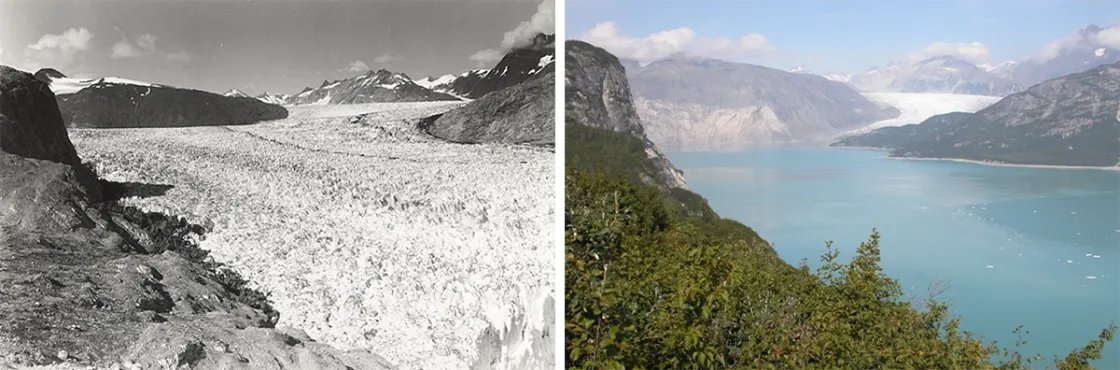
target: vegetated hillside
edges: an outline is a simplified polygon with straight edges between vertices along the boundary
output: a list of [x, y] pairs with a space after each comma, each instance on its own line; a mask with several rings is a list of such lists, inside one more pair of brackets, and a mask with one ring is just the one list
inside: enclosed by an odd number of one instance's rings
[[477, 98], [459, 108], [429, 119], [422, 124], [422, 129], [430, 135], [455, 142], [507, 142], [511, 144], [557, 145], [557, 110], [559, 102], [558, 87], [563, 74], [561, 68], [552, 62], [563, 56], [564, 50], [556, 45], [555, 38], [541, 34], [534, 38], [535, 42], [527, 47], [514, 49], [507, 53], [497, 65], [468, 95]]
[[26, 73], [0, 65], [0, 217], [0, 333], [0, 364], [19, 366], [56, 365], [62, 368], [167, 368], [289, 369], [308, 368], [351, 369], [392, 369], [382, 358], [363, 350], [341, 351], [314, 342], [299, 330], [273, 328], [279, 316], [263, 293], [249, 288], [240, 275], [215, 262], [195, 243], [206, 230], [183, 219], [120, 205], [117, 201], [121, 197], [157, 195], [169, 185], [109, 182], [99, 178], [88, 165], [80, 165], [47, 84]]
[[416, 84], [406, 75], [382, 69], [375, 71], [370, 71], [361, 75], [333, 81], [325, 81], [317, 88], [306, 88], [298, 94], [288, 97], [286, 103], [291, 104], [352, 104], [386, 102], [395, 102], [448, 101], [457, 101], [461, 99], [451, 95], [434, 91]]
[[926, 158], [951, 158], [1019, 164], [1097, 166], [1117, 166], [1120, 162], [1120, 63], [1099, 66], [1092, 70], [1043, 82], [1021, 93], [1011, 95], [984, 109], [972, 114], [934, 117], [922, 123], [909, 135], [897, 136], [903, 131], [893, 130], [864, 135], [878, 138], [846, 138], [848, 144], [868, 139], [877, 146], [895, 148], [891, 156]]
[[711, 59], [680, 56], [651, 63], [644, 67], [625, 69], [635, 99], [634, 103], [651, 140], [671, 151], [732, 150], [755, 146], [795, 143], [812, 143], [826, 141], [836, 134], [882, 120], [896, 117], [901, 113], [895, 108], [880, 106], [868, 100], [850, 86], [818, 76], [784, 71], [765, 67]]
[[[879, 237], [875, 231], [850, 262], [842, 264], [838, 253], [829, 246], [823, 250], [825, 265], [812, 272], [804, 262], [796, 268], [779, 258], [773, 248], [747, 226], [711, 213], [697, 217], [687, 207], [707, 207], [705, 199], [694, 194], [693, 203], [682, 205], [678, 197], [644, 181], [643, 174], [658, 168], [646, 154], [641, 139], [631, 134], [570, 122], [566, 127], [565, 236], [565, 355], [568, 368], [593, 369], [649, 368], [680, 369], [732, 368], [839, 369], [1026, 369], [1029, 363], [1017, 350], [1003, 351], [973, 334], [959, 330], [959, 322], [933, 291], [918, 309], [907, 300], [899, 283], [883, 273], [879, 263]], [[1060, 369], [1088, 369], [1090, 359], [1099, 359], [1106, 342], [1112, 339], [1116, 327], [1110, 324], [1097, 339], [1053, 364]]]
[[832, 147], [851, 147], [896, 149], [907, 145], [911, 142], [935, 135], [939, 132], [950, 130], [952, 125], [957, 124], [972, 114], [964, 112], [952, 112], [934, 116], [927, 119], [920, 124], [912, 124], [900, 126], [879, 128], [867, 133], [843, 138], [831, 144]]

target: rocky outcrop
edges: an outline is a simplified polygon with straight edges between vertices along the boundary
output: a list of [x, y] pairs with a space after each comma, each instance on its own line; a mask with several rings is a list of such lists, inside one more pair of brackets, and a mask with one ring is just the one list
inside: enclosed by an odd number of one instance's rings
[[450, 141], [462, 143], [501, 143], [551, 145], [555, 144], [555, 75], [551, 68], [522, 83], [490, 93], [463, 106], [428, 120], [421, 128], [429, 134]]
[[646, 135], [645, 129], [632, 101], [630, 88], [625, 69], [617, 57], [602, 49], [585, 42], [570, 40], [566, 42], [565, 71], [565, 111], [569, 122], [633, 135], [642, 139], [646, 154], [653, 163], [655, 168], [652, 174], [644, 174], [652, 184], [662, 184], [666, 188], [688, 188], [681, 171], [672, 165], [668, 159]]
[[447, 140], [472, 144], [479, 142], [505, 142], [511, 144], [556, 145], [558, 138], [557, 110], [560, 103], [557, 87], [563, 74], [561, 69], [555, 62], [565, 52], [554, 43], [554, 38], [539, 36], [531, 47], [512, 50], [476, 85], [470, 95], [478, 97], [474, 101], [424, 122], [421, 128], [430, 135]]
[[672, 151], [734, 150], [755, 146], [824, 142], [836, 134], [863, 126], [876, 121], [897, 117], [900, 113], [897, 109], [874, 104], [847, 85], [818, 76], [784, 71], [765, 67], [701, 58], [678, 56], [635, 69], [627, 69], [627, 75], [635, 97], [635, 104], [647, 131], [649, 139]]
[[30, 74], [5, 66], [0, 66], [0, 151], [25, 157], [52, 161], [70, 165], [78, 165], [79, 161], [77, 154], [67, 135], [55, 98], [48, 85]]
[[135, 195], [117, 193], [119, 185], [98, 180], [93, 172], [80, 164], [56, 107], [52, 112], [54, 98], [46, 84], [28, 74], [0, 66], [0, 135], [20, 134], [25, 146], [0, 150], [0, 287], [0, 365], [34, 366], [38, 365], [159, 368], [297, 369], [389, 369], [393, 367], [367, 351], [340, 351], [314, 342], [297, 331], [273, 329], [280, 314], [271, 308], [265, 295], [248, 287], [239, 275], [212, 261], [196, 242], [206, 230], [181, 219], [118, 205], [113, 197]]
[[984, 109], [971, 114], [965, 113], [935, 116], [912, 128], [904, 127], [892, 130], [879, 129], [861, 137], [845, 139], [847, 144], [872, 143], [880, 147], [895, 148], [892, 156], [926, 158], [951, 158], [1017, 164], [1094, 166], [1110, 167], [1120, 165], [1120, 63], [1101, 66], [1091, 70], [1043, 82], [1020, 93], [1011, 95]]
[[306, 88], [298, 94], [287, 98], [287, 104], [350, 104], [388, 102], [452, 101], [462, 100], [449, 94], [436, 92], [416, 84], [406, 75], [381, 69], [377, 71], [370, 71], [362, 75], [334, 81], [325, 81], [317, 88]]

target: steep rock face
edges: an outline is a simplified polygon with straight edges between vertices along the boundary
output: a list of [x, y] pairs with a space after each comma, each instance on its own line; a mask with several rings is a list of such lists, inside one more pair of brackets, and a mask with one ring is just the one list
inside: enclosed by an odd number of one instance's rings
[[687, 151], [704, 150], [731, 150], [760, 145], [821, 142], [838, 133], [860, 127], [876, 121], [897, 117], [898, 109], [876, 105], [845, 84], [831, 81], [819, 76], [788, 72], [765, 67], [700, 58], [674, 57], [627, 72], [635, 97], [635, 103], [646, 127], [650, 139], [671, 150]]
[[646, 135], [646, 131], [633, 103], [625, 68], [618, 58], [603, 49], [581, 41], [569, 40], [566, 44], [565, 92], [566, 118], [573, 123], [630, 134], [642, 138], [648, 157], [655, 162], [656, 172], [648, 175], [654, 177], [671, 188], [688, 189], [682, 172], [671, 164], [668, 159]]
[[981, 67], [966, 61], [950, 57], [935, 57], [917, 61], [905, 61], [895, 62], [881, 68], [874, 69], [852, 76], [849, 83], [861, 91], [874, 92], [950, 93], [957, 94], [1003, 96], [1021, 91], [1023, 87], [1008, 78], [998, 76]]
[[462, 99], [443, 93], [439, 93], [418, 85], [405, 75], [381, 69], [377, 71], [370, 71], [362, 75], [334, 81], [326, 81], [318, 88], [306, 88], [302, 92], [287, 99], [287, 104], [349, 104], [387, 102], [404, 102], [437, 101], [445, 100], [456, 101]]
[[63, 119], [69, 127], [86, 128], [169, 127], [228, 125], [249, 124], [267, 120], [286, 118], [288, 113], [285, 108], [248, 97], [228, 97], [207, 92], [158, 86], [144, 86], [106, 82], [98, 82], [73, 94], [59, 95], [58, 100]]
[[41, 159], [72, 165], [80, 164], [75, 149], [69, 139], [54, 95], [46, 84], [32, 75], [6, 66], [0, 66], [0, 151], [30, 158]]
[[871, 142], [880, 147], [896, 148], [891, 155], [902, 157], [937, 158], [953, 158], [1019, 164], [1099, 166], [1117, 166], [1120, 162], [1120, 63], [1099, 66], [1092, 70], [1046, 81], [1019, 93], [1011, 95], [976, 113], [934, 117], [910, 129], [910, 134], [902, 135], [903, 131], [874, 131], [863, 138], [850, 138], [847, 143]]

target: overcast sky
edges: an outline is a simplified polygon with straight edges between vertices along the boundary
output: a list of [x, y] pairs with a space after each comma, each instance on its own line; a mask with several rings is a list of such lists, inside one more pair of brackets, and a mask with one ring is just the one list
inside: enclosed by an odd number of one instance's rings
[[541, 0], [437, 1], [106, 1], [99, 0], [37, 1], [0, 0], [0, 63], [33, 72], [41, 67], [53, 67], [68, 75], [87, 77], [116, 76], [143, 81], [220, 92], [236, 87], [252, 94], [263, 92], [297, 93], [305, 86], [317, 87], [323, 80], [349, 77], [371, 69], [384, 68], [418, 78], [428, 75], [458, 74], [467, 69], [492, 66], [504, 51], [524, 35], [545, 28], [554, 33], [552, 1], [542, 5]]

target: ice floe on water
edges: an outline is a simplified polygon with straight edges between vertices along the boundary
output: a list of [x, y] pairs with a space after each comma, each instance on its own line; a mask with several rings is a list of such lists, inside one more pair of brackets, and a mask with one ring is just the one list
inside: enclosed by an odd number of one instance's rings
[[987, 265], [986, 268], [991, 269], [995, 268], [994, 267], [994, 265]]
[[1097, 276], [1086, 276], [1086, 279], [1093, 280], [1097, 279]]

